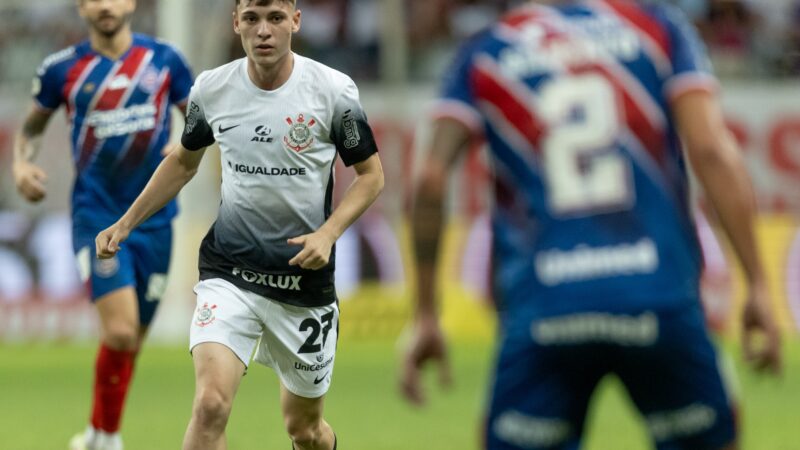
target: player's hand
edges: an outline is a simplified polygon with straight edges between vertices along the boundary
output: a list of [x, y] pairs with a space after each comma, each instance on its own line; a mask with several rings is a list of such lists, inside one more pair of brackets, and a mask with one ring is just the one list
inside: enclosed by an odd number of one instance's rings
[[46, 195], [45, 183], [47, 180], [47, 175], [41, 168], [30, 162], [23, 161], [13, 163], [12, 170], [16, 188], [21, 195], [27, 200], [31, 202], [40, 202]]
[[125, 240], [126, 240], [130, 232], [128, 229], [118, 222], [99, 233], [96, 238], [95, 242], [96, 246], [96, 254], [99, 259], [105, 259], [112, 258], [119, 250], [119, 244]]
[[411, 404], [420, 405], [425, 404], [425, 398], [421, 384], [421, 373], [425, 363], [431, 360], [437, 363], [438, 367], [440, 385], [445, 389], [452, 384], [452, 380], [446, 344], [436, 317], [432, 316], [420, 316], [415, 322], [410, 343], [405, 352], [400, 383], [400, 388], [403, 395]]
[[291, 245], [303, 246], [303, 249], [289, 261], [289, 265], [298, 265], [304, 269], [317, 270], [323, 268], [328, 264], [332, 247], [335, 242], [334, 238], [325, 232], [318, 230], [316, 232], [288, 239], [287, 243]]
[[770, 297], [766, 288], [762, 286], [752, 286], [744, 308], [742, 318], [743, 322], [742, 337], [742, 342], [744, 354], [747, 361], [752, 364], [755, 369], [761, 371], [767, 371], [777, 374], [781, 372], [781, 351], [780, 332], [771, 312], [770, 307]]

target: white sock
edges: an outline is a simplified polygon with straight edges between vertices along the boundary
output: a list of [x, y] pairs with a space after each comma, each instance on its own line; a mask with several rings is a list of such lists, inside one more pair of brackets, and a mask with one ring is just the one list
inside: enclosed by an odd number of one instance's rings
[[123, 445], [120, 433], [119, 432], [109, 433], [99, 430], [95, 430], [95, 436], [93, 442], [87, 446], [90, 450], [123, 450]]
[[90, 449], [94, 448], [94, 442], [97, 436], [97, 431], [90, 423], [87, 427], [84, 433], [84, 440], [86, 448]]

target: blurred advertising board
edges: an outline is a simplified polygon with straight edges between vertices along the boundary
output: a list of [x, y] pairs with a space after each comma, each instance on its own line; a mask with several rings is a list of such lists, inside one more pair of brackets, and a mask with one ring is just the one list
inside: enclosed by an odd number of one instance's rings
[[[368, 87], [360, 92], [379, 141], [387, 184], [380, 201], [347, 232], [337, 244], [337, 284], [342, 302], [342, 336], [398, 336], [410, 313], [412, 271], [407, 216], [419, 155], [417, 145], [426, 129], [425, 113], [435, 92], [431, 86], [415, 86], [409, 89]], [[0, 110], [0, 341], [78, 339], [95, 335], [96, 320], [74, 266], [68, 220], [69, 152], [65, 146], [66, 123], [54, 119], [45, 142], [45, 153], [47, 170], [62, 175], [54, 180], [53, 197], [44, 206], [29, 207], [15, 199], [10, 171], [11, 136], [20, 118], [10, 112], [25, 110], [25, 102]], [[769, 272], [776, 313], [786, 331], [800, 329], [800, 112], [797, 89], [789, 84], [726, 84], [723, 100], [730, 126], [741, 145], [756, 188], [761, 215], [758, 222], [758, 236]], [[492, 337], [494, 320], [488, 292], [488, 261], [490, 237], [486, 213], [491, 185], [479, 144], [460, 166], [452, 181], [451, 221], [446, 232], [441, 270], [445, 323], [451, 335], [484, 339]], [[169, 284], [151, 338], [171, 343], [187, 341], [189, 321], [194, 307], [193, 285], [197, 277], [197, 246], [215, 217], [217, 202], [208, 200], [219, 184], [217, 152], [210, 151], [198, 176], [181, 195], [182, 215], [175, 221], [176, 239]], [[712, 220], [698, 214], [698, 233], [702, 242], [707, 267], [703, 282], [704, 300], [710, 323], [718, 330], [736, 333], [738, 310], [744, 294], [739, 269], [730, 265], [730, 251]], [[337, 190], [340, 195], [350, 183], [352, 173], [340, 166], [337, 170]]]

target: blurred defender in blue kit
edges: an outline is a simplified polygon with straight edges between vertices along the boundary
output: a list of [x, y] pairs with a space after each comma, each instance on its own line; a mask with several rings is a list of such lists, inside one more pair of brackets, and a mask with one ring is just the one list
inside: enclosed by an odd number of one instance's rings
[[177, 211], [176, 202], [169, 202], [146, 222], [113, 259], [101, 261], [94, 257], [94, 237], [120, 217], [140, 192], [163, 158], [170, 131], [171, 118], [170, 109], [173, 105], [184, 111], [193, 81], [191, 72], [182, 55], [173, 47], [154, 38], [132, 32], [130, 22], [136, 4], [135, 0], [79, 0], [77, 4], [79, 13], [88, 23], [89, 39], [47, 57], [38, 69], [33, 85], [34, 103], [15, 139], [13, 173], [17, 189], [27, 201], [36, 202], [45, 197], [47, 175], [34, 163], [47, 124], [59, 107], [65, 107], [71, 130], [72, 157], [76, 175], [72, 197], [72, 242], [79, 266], [100, 319], [100, 343], [95, 366], [92, 413], [86, 431], [75, 435], [70, 444], [70, 450], [120, 450], [124, 447], [119, 433], [125, 401], [133, 374], [136, 358], [163, 295], [171, 255], [172, 231], [171, 222]]
[[687, 162], [691, 164], [746, 274], [748, 294], [742, 317], [744, 352], [756, 368], [777, 372], [781, 364], [779, 332], [770, 312], [766, 280], [753, 233], [755, 206], [751, 184], [736, 145], [725, 126], [717, 97], [718, 85], [697, 34], [678, 8], [621, 0], [528, 2], [464, 44], [446, 76], [417, 190], [413, 223], [418, 279], [417, 304], [412, 342], [405, 356], [401, 387], [411, 402], [423, 402], [419, 371], [427, 360], [439, 361], [443, 379], [449, 378], [446, 349], [437, 318], [435, 273], [449, 170], [476, 136], [487, 140], [494, 176], [492, 291], [499, 307], [500, 341], [486, 426], [487, 449], [579, 449], [589, 400], [600, 379], [611, 372], [619, 377], [642, 415], [657, 449], [737, 449], [734, 400], [727, 394], [698, 298], [702, 262], [690, 205]]

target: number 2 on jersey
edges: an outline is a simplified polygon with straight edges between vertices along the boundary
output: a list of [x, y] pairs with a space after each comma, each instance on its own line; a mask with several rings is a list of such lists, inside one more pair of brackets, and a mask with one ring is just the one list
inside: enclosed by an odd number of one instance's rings
[[548, 84], [541, 93], [539, 110], [549, 125], [549, 132], [542, 144], [548, 200], [552, 212], [557, 215], [578, 215], [622, 209], [628, 206], [633, 200], [633, 190], [631, 184], [631, 166], [628, 160], [614, 149], [620, 126], [621, 116], [613, 87], [600, 75], [589, 74], [557, 79]]
[[[311, 331], [303, 345], [297, 351], [298, 354], [305, 353], [315, 353], [321, 351], [325, 344], [330, 330], [331, 330], [334, 316], [334, 312], [332, 311], [321, 316], [321, 322], [314, 318], [308, 318], [302, 321], [299, 328], [299, 331], [304, 332], [310, 329]], [[321, 331], [322, 333], [322, 343], [317, 343]]]

